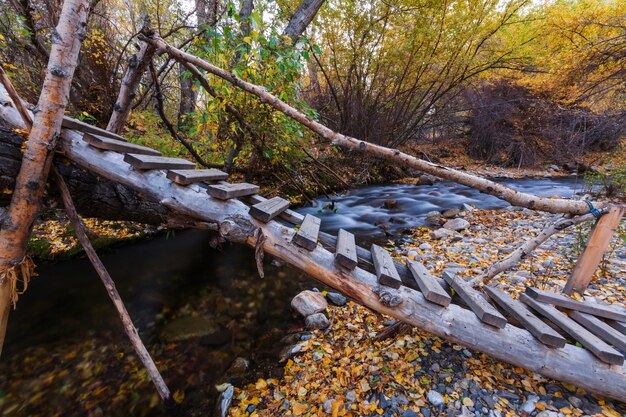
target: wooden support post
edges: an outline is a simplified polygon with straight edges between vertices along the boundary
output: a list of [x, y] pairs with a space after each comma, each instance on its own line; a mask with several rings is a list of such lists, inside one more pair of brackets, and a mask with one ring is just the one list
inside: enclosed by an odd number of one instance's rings
[[86, 233], [84, 225], [78, 216], [68, 188], [63, 178], [53, 166], [52, 172], [56, 180], [63, 202], [66, 212], [78, 239], [85, 251], [94, 268], [100, 277], [120, 317], [125, 331], [128, 336], [135, 351], [146, 369], [148, 374], [153, 382], [160, 397], [166, 405], [171, 406], [172, 402], [169, 389], [165, 383], [149, 353], [143, 343], [117, 290], [114, 282], [95, 251]]
[[574, 291], [578, 292], [582, 292], [586, 289], [592, 278], [594, 273], [597, 269], [600, 262], [609, 245], [614, 233], [618, 226], [624, 214], [624, 207], [615, 206], [610, 208], [609, 212], [601, 217], [594, 228], [583, 253], [578, 260], [574, 269], [563, 290], [564, 293], [570, 294]]

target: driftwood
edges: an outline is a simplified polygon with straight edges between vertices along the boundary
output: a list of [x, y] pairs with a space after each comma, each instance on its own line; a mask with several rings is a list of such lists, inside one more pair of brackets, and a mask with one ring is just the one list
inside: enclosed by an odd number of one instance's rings
[[64, 207], [76, 235], [87, 256], [103, 283], [107, 292], [115, 307], [120, 317], [124, 329], [132, 344], [134, 349], [154, 384], [159, 395], [164, 403], [172, 406], [172, 401], [170, 391], [165, 383], [149, 353], [143, 343], [121, 298], [113, 280], [104, 266], [93, 247], [87, 234], [85, 225], [79, 217], [66, 184], [57, 170], [53, 168], [52, 172], [59, 188]]
[[[589, 213], [589, 206], [583, 201], [544, 197], [520, 192], [501, 184], [447, 167], [429, 162], [396, 150], [377, 145], [338, 133], [311, 118], [269, 93], [266, 88], [244, 81], [233, 74], [202, 59], [173, 47], [159, 37], [146, 33], [141, 35], [144, 40], [164, 51], [179, 62], [188, 62], [207, 71], [260, 98], [262, 102], [270, 105], [295, 120], [299, 122], [335, 145], [351, 150], [359, 151], [380, 158], [386, 159], [396, 163], [400, 163], [426, 173], [471, 187], [509, 202], [513, 205], [546, 212], [579, 215]], [[601, 207], [600, 203], [595, 206]]]
[[[19, 278], [25, 282], [29, 279], [30, 269], [25, 267], [30, 264], [26, 257], [26, 246], [32, 225], [39, 210], [62, 122], [64, 110], [67, 104], [73, 75], [76, 68], [81, 43], [84, 38], [89, 10], [89, 0], [65, 0], [57, 26], [52, 37], [52, 46], [47, 71], [38, 105], [38, 111], [34, 118], [30, 136], [25, 149], [23, 159], [7, 214], [0, 230], [0, 316], [3, 320], [0, 324], [0, 335], [4, 336], [11, 302], [15, 302], [15, 283]], [[3, 343], [3, 338], [0, 342], [0, 350]]]
[[584, 215], [567, 218], [560, 218], [552, 222], [541, 231], [536, 237], [527, 240], [519, 247], [504, 259], [491, 265], [484, 273], [468, 282], [470, 286], [477, 286], [488, 282], [500, 273], [510, 269], [524, 259], [533, 251], [555, 234], [560, 232], [571, 226], [594, 220], [596, 218], [591, 214]]

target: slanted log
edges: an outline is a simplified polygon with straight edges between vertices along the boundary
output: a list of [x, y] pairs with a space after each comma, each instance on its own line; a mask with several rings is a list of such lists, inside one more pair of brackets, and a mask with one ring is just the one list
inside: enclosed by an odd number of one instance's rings
[[371, 252], [376, 274], [377, 275], [379, 284], [394, 288], [399, 288], [402, 283], [398, 273], [394, 265], [393, 260], [388, 252], [383, 248], [377, 245], [373, 244], [371, 246]]
[[528, 296], [535, 300], [545, 303], [553, 304], [557, 306], [571, 310], [579, 311], [591, 314], [596, 316], [619, 321], [626, 322], [626, 313], [613, 308], [609, 305], [587, 302], [582, 302], [571, 299], [559, 294], [528, 287], [525, 291]]
[[292, 241], [297, 245], [306, 249], [312, 252], [317, 246], [317, 242], [321, 221], [318, 217], [307, 214], [295, 235]]
[[581, 325], [598, 337], [608, 343], [612, 345], [625, 355], [626, 353], [626, 336], [603, 321], [592, 315], [576, 311], [572, 311], [568, 315]]
[[354, 269], [357, 266], [358, 262], [356, 250], [355, 238], [353, 234], [343, 229], [339, 229], [337, 239], [335, 255], [337, 263], [350, 270]]
[[408, 260], [407, 265], [419, 288], [427, 300], [445, 307], [449, 305], [451, 301], [451, 297], [441, 286], [435, 277], [431, 275], [425, 267], [425, 266], [418, 262]]

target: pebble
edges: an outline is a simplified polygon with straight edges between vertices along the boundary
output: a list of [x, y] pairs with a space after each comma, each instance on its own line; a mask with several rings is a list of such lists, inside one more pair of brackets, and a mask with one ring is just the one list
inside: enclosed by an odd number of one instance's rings
[[347, 302], [347, 298], [343, 295], [339, 293], [333, 292], [328, 292], [326, 296], [326, 297], [333, 305], [340, 306], [344, 306]]
[[431, 245], [428, 243], [422, 243], [419, 247], [419, 249], [424, 250], [428, 250], [432, 249], [432, 245]]
[[409, 409], [407, 409], [402, 415], [402, 417], [418, 417], [418, 416], [413, 410]]
[[439, 392], [432, 390], [428, 392], [427, 397], [428, 400], [432, 405], [437, 407], [444, 404], [444, 398]]
[[345, 396], [347, 401], [352, 402], [354, 402], [356, 399], [356, 394], [354, 391], [350, 390], [346, 392]]
[[440, 240], [451, 236], [455, 233], [445, 228], [441, 228], [434, 231], [430, 234], [431, 238], [435, 240]]
[[325, 401], [324, 402], [322, 406], [324, 413], [325, 413], [330, 415], [332, 412], [332, 407], [333, 399], [329, 399]]
[[452, 209], [445, 210], [442, 214], [443, 217], [448, 218], [453, 218], [459, 215], [460, 213], [460, 209], [456, 208], [452, 208]]

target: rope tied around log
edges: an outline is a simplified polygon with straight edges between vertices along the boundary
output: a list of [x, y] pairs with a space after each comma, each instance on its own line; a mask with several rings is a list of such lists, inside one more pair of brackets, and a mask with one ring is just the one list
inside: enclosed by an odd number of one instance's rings
[[[34, 271], [35, 269], [35, 264], [29, 256], [25, 256], [22, 261], [15, 265], [13, 265], [0, 272], [0, 285], [6, 281], [6, 285], [8, 285], [10, 294], [10, 301], [14, 309], [15, 309], [19, 296], [25, 293], [28, 287], [28, 284], [31, 278], [37, 275]], [[23, 285], [21, 291], [18, 288], [18, 281], [22, 281]]]
[[594, 206], [592, 202], [588, 200], [585, 199], [584, 201], [589, 207], [589, 213], [593, 215], [596, 219], [599, 219], [603, 214], [603, 212]]

